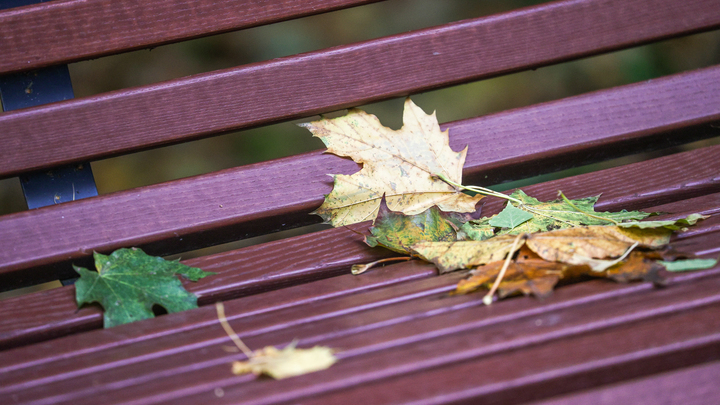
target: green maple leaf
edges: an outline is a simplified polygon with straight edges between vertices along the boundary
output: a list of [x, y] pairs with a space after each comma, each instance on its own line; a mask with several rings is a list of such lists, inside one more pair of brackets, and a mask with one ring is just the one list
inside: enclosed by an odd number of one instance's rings
[[76, 290], [76, 299], [78, 306], [86, 303], [97, 302], [104, 308], [104, 328], [154, 317], [152, 307], [156, 304], [161, 305], [170, 313], [197, 308], [197, 297], [185, 290], [176, 274], [179, 274], [193, 281], [214, 274], [184, 265], [176, 261], [168, 261], [161, 258], [148, 255], [138, 248], [120, 249], [107, 256], [95, 252], [94, 257], [97, 273], [81, 267], [73, 266], [80, 277], [75, 284]]
[[[468, 239], [477, 240], [483, 240], [496, 235], [509, 234], [532, 233], [563, 229], [579, 226], [600, 225], [612, 225], [626, 221], [636, 222], [653, 214], [638, 211], [602, 212], [595, 212], [594, 206], [600, 196], [589, 197], [566, 201], [562, 199], [546, 202], [542, 202], [526, 194], [521, 190], [517, 190], [509, 196], [522, 204], [509, 202], [504, 211], [492, 217], [486, 217], [476, 221], [470, 221], [460, 229]], [[518, 222], [519, 216], [516, 211], [523, 211], [533, 216], [522, 222]], [[515, 222], [507, 222], [507, 215], [515, 215]], [[511, 207], [515, 208], [504, 214]], [[511, 228], [508, 224], [516, 225]], [[500, 230], [496, 228], [509, 228]]]
[[375, 225], [370, 228], [371, 236], [366, 236], [365, 242], [370, 246], [374, 247], [379, 245], [399, 253], [406, 254], [412, 253], [411, 246], [420, 241], [456, 241], [456, 233], [450, 221], [443, 212], [436, 207], [432, 207], [416, 215], [408, 215], [389, 210], [383, 199], [381, 203]]

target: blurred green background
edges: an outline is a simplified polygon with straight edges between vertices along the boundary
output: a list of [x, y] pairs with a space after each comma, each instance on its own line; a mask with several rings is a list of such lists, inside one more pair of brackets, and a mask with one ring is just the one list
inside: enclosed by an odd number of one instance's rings
[[[73, 64], [70, 68], [76, 97], [85, 97], [105, 92], [150, 84], [181, 77], [379, 37], [491, 14], [540, 3], [535, 1], [391, 0], [379, 3], [271, 25]], [[486, 114], [720, 63], [720, 32], [696, 35], [512, 75], [415, 95], [413, 100], [428, 112], [436, 109], [439, 120], [444, 122]], [[321, 148], [322, 144], [305, 130], [289, 122], [94, 162], [93, 167], [100, 194], [104, 194]], [[0, 180], [0, 214], [24, 210], [25, 206], [17, 179]], [[402, 98], [361, 107], [377, 116], [388, 126], [398, 128], [401, 124]]]

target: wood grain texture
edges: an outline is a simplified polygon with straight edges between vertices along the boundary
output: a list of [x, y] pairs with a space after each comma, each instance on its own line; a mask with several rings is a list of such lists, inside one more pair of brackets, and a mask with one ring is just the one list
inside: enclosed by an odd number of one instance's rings
[[532, 405], [571, 405], [575, 404], [594, 405], [605, 405], [639, 403], [671, 405], [691, 404], [702, 405], [711, 405], [716, 404], [720, 395], [720, 387], [717, 383], [717, 377], [720, 373], [720, 362], [709, 363], [623, 382], [547, 400], [532, 403]]
[[650, 41], [714, 28], [720, 25], [720, 14], [714, 12], [715, 0], [690, 0], [680, 3], [670, 0], [565, 0], [494, 16], [463, 21], [438, 27], [351, 45], [289, 57], [152, 85], [12, 112], [0, 115], [0, 141], [4, 146], [0, 152], [0, 176], [12, 176], [24, 171], [101, 158], [265, 124], [302, 117], [431, 89], [489, 77], [636, 45]]
[[[0, 271], [7, 285], [19, 285], [44, 278], [54, 279], [59, 275], [72, 275], [68, 266], [23, 274], [20, 270], [70, 261], [83, 265], [93, 250], [104, 252], [127, 246], [143, 247], [153, 254], [167, 254], [317, 222], [318, 218], [306, 214], [321, 204], [323, 195], [331, 191], [331, 182], [326, 173], [352, 173], [358, 169], [354, 162], [317, 152], [243, 167], [11, 215], [0, 218]], [[668, 138], [677, 142], [695, 136], [679, 130], [685, 126], [705, 125], [703, 131], [718, 132], [709, 124], [720, 118], [720, 68], [710, 68], [647, 82], [450, 124], [451, 145], [456, 151], [470, 144], [465, 171], [465, 183], [481, 185], [485, 172], [494, 171], [494, 180], [508, 180], [525, 173], [530, 166], [537, 175], [557, 167], [532, 164], [526, 156], [542, 161], [553, 160], [592, 161], [597, 154], [621, 155], [642, 145], [651, 148], [666, 144]], [[644, 173], [609, 172], [608, 182], [597, 180], [592, 186], [583, 179], [571, 187], [588, 194], [597, 194], [613, 189], [644, 193], [645, 206], [710, 193], [719, 184], [716, 147], [679, 156], [677, 163], [662, 159], [643, 164]], [[675, 184], [665, 190], [641, 191], [629, 180], [649, 175], [661, 185], [666, 177]], [[545, 191], [539, 198], [554, 198], [554, 191]], [[274, 187], [266, 187], [267, 179], [273, 179]], [[7, 278], [13, 272], [14, 282]]]
[[0, 74], [77, 61], [142, 48], [153, 47], [163, 44], [277, 22], [285, 20], [380, 1], [372, 0], [234, 0], [209, 1], [149, 0], [141, 2], [125, 0], [70, 0], [49, 2], [0, 12], [0, 54], [4, 55], [0, 62]]
[[[286, 297], [295, 297], [286, 287], [317, 278], [331, 277], [340, 271], [346, 273], [350, 265], [375, 260], [389, 254], [383, 249], [371, 249], [363, 244], [357, 234], [367, 224], [359, 224], [351, 230], [345, 228], [333, 229], [191, 260], [183, 263], [210, 271], [218, 272], [218, 276], [203, 279], [196, 283], [184, 282], [186, 289], [198, 295], [200, 305], [217, 301], [285, 287], [275, 293], [277, 297], [268, 296], [273, 303], [284, 302]], [[0, 313], [19, 313], [16, 317], [0, 318], [0, 348], [15, 347], [101, 327], [101, 310], [93, 306], [77, 310], [74, 301], [74, 286], [57, 289], [0, 301]], [[683, 252], [709, 256], [720, 249], [715, 236], [706, 235], [718, 231], [720, 208], [720, 192], [652, 207], [645, 206], [637, 207], [653, 212], [659, 211], [671, 213], [657, 219], [671, 219], [684, 217], [694, 212], [713, 217], [678, 235], [673, 238], [673, 246]], [[621, 210], [622, 205], [612, 204], [613, 200], [626, 200], [611, 189], [602, 197], [600, 206], [607, 210]], [[328, 285], [351, 289], [340, 282], [337, 277], [323, 282], [313, 283], [302, 288], [324, 291]], [[399, 273], [393, 283], [429, 275], [429, 273]], [[567, 183], [551, 183], [568, 191]], [[376, 288], [373, 280], [361, 288]], [[659, 190], [668, 185], [649, 183]], [[605, 174], [599, 173], [596, 178], [603, 179]], [[630, 194], [634, 190], [624, 190]]]
[[[186, 316], [201, 317], [206, 325], [188, 331], [186, 317], [176, 313], [154, 321], [78, 335], [3, 353], [0, 393], [17, 397], [18, 403], [119, 403], [162, 400], [196, 404], [220, 386], [226, 395], [212, 400], [221, 403], [269, 403], [280, 400], [293, 401], [341, 389], [366, 387], [377, 395], [399, 395], [397, 391], [378, 390], [359, 384], [396, 383], [406, 387], [419, 387], [428, 382], [427, 373], [444, 381], [423, 392], [467, 388], [473, 381], [513, 383], [519, 376], [564, 366], [563, 382], [581, 376], [571, 387], [590, 386], [717, 358], [719, 320], [714, 316], [720, 303], [718, 271], [712, 270], [676, 278], [669, 288], [658, 290], [647, 284], [622, 285], [599, 280], [561, 289], [545, 303], [523, 297], [483, 308], [479, 297], [461, 296], [439, 299], [445, 285], [452, 285], [446, 276], [411, 282], [399, 286], [263, 314], [245, 316], [241, 300], [226, 302], [230, 321], [251, 347], [269, 344], [282, 345], [297, 337], [302, 345], [327, 344], [341, 349], [339, 363], [330, 370], [281, 382], [229, 375], [229, 361], [243, 356], [221, 350], [230, 342], [216, 322], [213, 307], [187, 312]], [[506, 362], [497, 373], [465, 373], [459, 376], [443, 368], [468, 367], [474, 370]], [[162, 323], [174, 320], [177, 333], [155, 334]], [[622, 367], [635, 364], [619, 374], [608, 370], [608, 366]], [[663, 366], [639, 371], [637, 366], [658, 363]], [[557, 356], [559, 347], [567, 347], [566, 356]], [[412, 379], [419, 374], [423, 382], [417, 385]], [[396, 379], [400, 377], [411, 379], [408, 385]], [[427, 295], [412, 295], [414, 291], [428, 291]], [[591, 364], [578, 370], [574, 364]], [[558, 389], [551, 384], [544, 393]], [[42, 353], [52, 347], [53, 354]], [[626, 339], [630, 332], [637, 338]], [[454, 377], [457, 382], [444, 384]], [[527, 362], [517, 360], [527, 355]], [[671, 329], [673, 333], [657, 333]]]

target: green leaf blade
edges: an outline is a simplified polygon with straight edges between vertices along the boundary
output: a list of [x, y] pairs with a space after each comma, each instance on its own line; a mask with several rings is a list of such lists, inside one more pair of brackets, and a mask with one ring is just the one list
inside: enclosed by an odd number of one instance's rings
[[366, 242], [369, 246], [374, 247], [379, 245], [396, 252], [403, 254], [412, 253], [411, 246], [420, 241], [453, 241], [457, 238], [452, 224], [438, 208], [434, 207], [415, 215], [407, 215], [389, 210], [382, 201], [375, 224], [370, 230], [372, 236], [366, 236]]
[[658, 263], [664, 266], [668, 271], [675, 272], [680, 272], [697, 270], [708, 269], [713, 267], [718, 264], [718, 259], [688, 259], [686, 260], [678, 260], [670, 262], [666, 261], [658, 261]]
[[697, 214], [692, 214], [687, 217], [676, 220], [646, 221], [641, 222], [635, 221], [622, 223], [618, 226], [625, 228], [638, 228], [642, 229], [655, 228], [664, 228], [672, 230], [679, 230], [687, 226], [695, 225], [700, 220], [707, 218], [708, 217], [695, 213]]
[[153, 305], [161, 305], [170, 313], [197, 308], [197, 297], [185, 290], [180, 281], [175, 275], [179, 274], [194, 281], [209, 275], [214, 274], [186, 266], [181, 263], [147, 255], [141, 249], [120, 249], [107, 256], [98, 253], [94, 254], [97, 272], [74, 266], [80, 277], [76, 283], [76, 299], [78, 306], [97, 301], [104, 309], [104, 327], [109, 327], [154, 317], [152, 309]]
[[512, 204], [508, 203], [505, 208], [497, 215], [491, 218], [489, 222], [489, 225], [496, 227], [513, 229], [522, 224], [534, 218], [534, 215], [528, 212], [515, 207]]

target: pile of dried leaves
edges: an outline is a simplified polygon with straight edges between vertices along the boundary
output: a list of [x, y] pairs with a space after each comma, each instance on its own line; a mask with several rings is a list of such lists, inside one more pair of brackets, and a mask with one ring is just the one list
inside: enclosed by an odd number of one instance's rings
[[[496, 291], [500, 298], [518, 293], [547, 296], [559, 281], [589, 277], [606, 277], [618, 281], [644, 280], [661, 283], [663, 269], [686, 270], [712, 267], [716, 260], [690, 260], [663, 262], [662, 248], [666, 246], [673, 231], [692, 225], [704, 217], [696, 213], [680, 220], [658, 221], [641, 221], [654, 214], [637, 211], [595, 212], [594, 207], [598, 197], [569, 200], [560, 191], [557, 201], [542, 202], [518, 190], [508, 196], [482, 187], [465, 186], [461, 184], [462, 169], [467, 151], [455, 152], [449, 147], [448, 131], [441, 132], [434, 114], [428, 115], [408, 99], [405, 104], [402, 129], [395, 131], [382, 126], [376, 117], [355, 109], [336, 119], [324, 119], [303, 125], [325, 143], [331, 153], [350, 158], [364, 166], [354, 175], [334, 175], [334, 189], [316, 213], [335, 227], [371, 220], [375, 222], [365, 240], [369, 246], [380, 246], [434, 263], [441, 273], [471, 268], [469, 277], [459, 283], [455, 293], [466, 293], [482, 288], [491, 288], [484, 301], [489, 305]], [[473, 221], [467, 213], [475, 212], [476, 203], [485, 195], [507, 199], [506, 209], [496, 215]], [[357, 275], [376, 263], [354, 266], [353, 271]]]

